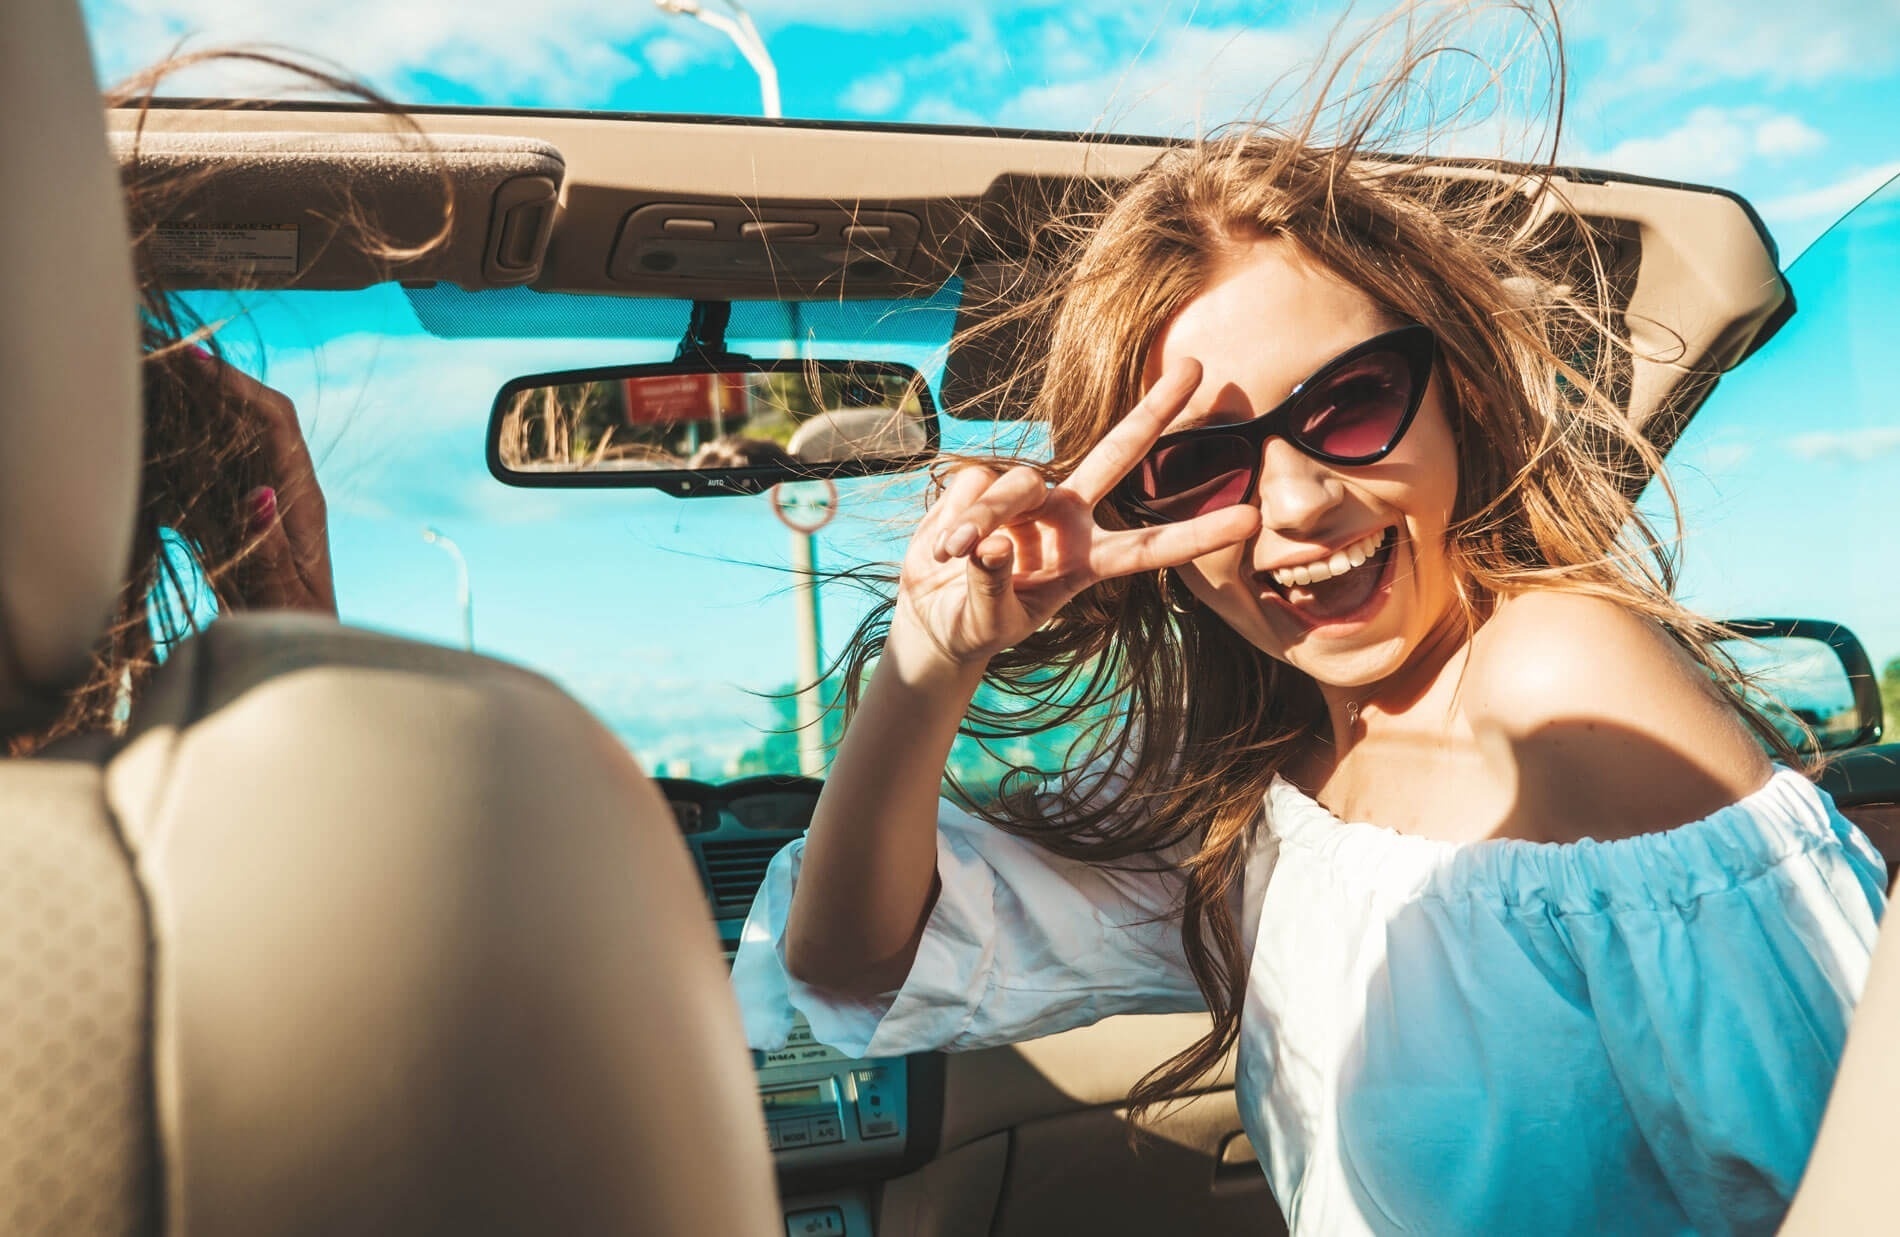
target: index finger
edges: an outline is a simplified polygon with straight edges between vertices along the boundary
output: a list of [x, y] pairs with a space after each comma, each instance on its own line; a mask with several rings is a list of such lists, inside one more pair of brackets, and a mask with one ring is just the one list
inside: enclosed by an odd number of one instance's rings
[[1185, 358], [1169, 366], [1138, 403], [1085, 455], [1072, 474], [1055, 488], [1070, 491], [1090, 507], [1099, 504], [1143, 458], [1186, 403], [1201, 381], [1202, 368], [1197, 360]]

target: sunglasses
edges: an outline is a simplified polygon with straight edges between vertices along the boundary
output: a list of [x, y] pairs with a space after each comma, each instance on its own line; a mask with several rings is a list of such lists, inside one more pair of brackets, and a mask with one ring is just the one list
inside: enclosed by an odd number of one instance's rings
[[1430, 328], [1414, 324], [1383, 333], [1340, 353], [1295, 387], [1291, 396], [1275, 408], [1246, 422], [1194, 428], [1162, 436], [1116, 489], [1116, 496], [1139, 517], [1153, 523], [1179, 522], [1254, 499], [1267, 438], [1279, 436], [1310, 457], [1335, 465], [1366, 465], [1380, 460], [1395, 448], [1411, 424], [1422, 401], [1438, 351]]

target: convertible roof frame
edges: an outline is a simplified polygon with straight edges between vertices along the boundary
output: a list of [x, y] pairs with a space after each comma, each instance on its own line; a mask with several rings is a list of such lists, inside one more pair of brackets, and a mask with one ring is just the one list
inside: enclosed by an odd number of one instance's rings
[[[118, 109], [108, 119], [129, 174], [133, 156], [192, 172], [192, 190], [177, 195], [161, 225], [177, 228], [303, 228], [313, 243], [300, 246], [294, 271], [227, 260], [183, 280], [196, 286], [360, 287], [386, 279], [451, 282], [473, 290], [524, 284], [536, 290], [696, 300], [886, 299], [926, 295], [954, 274], [977, 286], [1015, 257], [1032, 229], [1075, 192], [1099, 193], [1136, 174], [1178, 141], [1122, 135], [477, 108], [414, 108], [401, 123], [367, 106], [336, 102], [161, 100], [148, 109]], [[1558, 169], [1534, 185], [1529, 227], [1576, 212], [1610, 265], [1626, 268], [1630, 414], [1666, 444], [1722, 374], [1758, 348], [1794, 311], [1771, 238], [1748, 203], [1728, 191], [1586, 169]], [[429, 235], [440, 225], [445, 191], [456, 203], [450, 243], [405, 262], [352, 262], [352, 246], [334, 243], [343, 218], [336, 187], [350, 187], [357, 208], [398, 240]], [[952, 358], [953, 386], [986, 390], [982, 349]], [[1493, 177], [1513, 173], [1483, 164], [1433, 161], [1433, 173]], [[979, 417], [991, 410], [946, 392], [945, 406]], [[969, 296], [968, 326], [984, 298]]]

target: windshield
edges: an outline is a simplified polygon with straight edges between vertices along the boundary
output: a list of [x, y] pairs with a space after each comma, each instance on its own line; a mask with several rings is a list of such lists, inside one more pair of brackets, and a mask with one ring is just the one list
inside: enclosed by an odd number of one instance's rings
[[[679, 500], [651, 490], [511, 490], [487, 474], [482, 432], [494, 391], [520, 373], [671, 358], [691, 306], [678, 302], [383, 287], [357, 292], [192, 298], [208, 317], [229, 322], [223, 337], [235, 359], [293, 397], [302, 413], [330, 505], [339, 602], [345, 621], [508, 658], [547, 673], [589, 705], [655, 774], [716, 780], [757, 772], [822, 772], [809, 750], [801, 760], [794, 689], [807, 680], [813, 651], [799, 644], [810, 595], [796, 588], [799, 539], [764, 495]], [[1812, 246], [1790, 270], [1800, 310], [1778, 336], [1719, 387], [1670, 457], [1684, 518], [1684, 600], [1714, 618], [1803, 617], [1842, 621], [1859, 635], [1900, 694], [1900, 615], [1895, 585], [1875, 549], [1900, 521], [1900, 423], [1882, 363], [1900, 352], [1900, 320], [1890, 291], [1900, 279], [1900, 184], [1888, 186]], [[792, 356], [791, 337], [804, 338], [804, 354], [904, 362], [939, 386], [959, 291], [954, 282], [927, 302], [738, 307], [730, 343], [760, 356]], [[836, 515], [812, 540], [819, 573], [896, 560], [922, 509], [922, 475], [840, 480]], [[829, 667], [870, 605], [867, 591], [834, 581], [817, 590], [817, 661]], [[951, 450], [1036, 450], [1027, 428], [944, 418], [944, 445]], [[965, 743], [952, 768], [982, 786], [1000, 767]], [[1017, 743], [1008, 758], [1058, 760], [1053, 739], [1042, 753]], [[1663, 510], [1655, 486], [1645, 505]]]
[[[1760, 352], [1723, 380], [1670, 455], [1668, 475], [1676, 486], [1683, 513], [1683, 599], [1693, 608], [1714, 618], [1799, 617], [1841, 622], [1861, 638], [1882, 677], [1890, 732], [1900, 720], [1900, 587], [1886, 547], [1900, 524], [1900, 400], [1887, 366], [1900, 351], [1900, 180], [1891, 181], [1809, 247], [1787, 270], [1797, 301], [1796, 315]], [[1664, 511], [1659, 487], [1653, 485], [1645, 503], [1654, 512]]]
[[[234, 360], [290, 396], [300, 409], [329, 505], [339, 607], [344, 621], [445, 644], [463, 644], [546, 672], [588, 705], [656, 775], [719, 780], [748, 773], [802, 771], [793, 690], [811, 659], [800, 643], [799, 539], [764, 495], [680, 500], [652, 490], [536, 490], [505, 487], [489, 476], [483, 454], [485, 424], [495, 392], [511, 377], [559, 369], [672, 359], [692, 307], [686, 302], [386, 286], [363, 291], [191, 297], [195, 310], [227, 325], [221, 338]], [[736, 305], [727, 343], [755, 356], [807, 356], [892, 361], [916, 366], [938, 388], [960, 289], [955, 281], [927, 301]], [[818, 572], [895, 560], [921, 510], [922, 474], [839, 480], [835, 516], [813, 537]], [[865, 590], [834, 583], [818, 590], [818, 661], [829, 667], [870, 603]], [[1023, 450], [1024, 427], [943, 419], [944, 446], [952, 450]]]

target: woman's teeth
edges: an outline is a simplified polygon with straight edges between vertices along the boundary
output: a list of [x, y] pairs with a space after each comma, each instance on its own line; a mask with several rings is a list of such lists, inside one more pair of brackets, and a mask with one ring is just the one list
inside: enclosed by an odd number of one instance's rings
[[1382, 529], [1336, 552], [1326, 559], [1274, 571], [1271, 578], [1283, 588], [1315, 584], [1340, 576], [1362, 565], [1377, 554], [1390, 529]]

